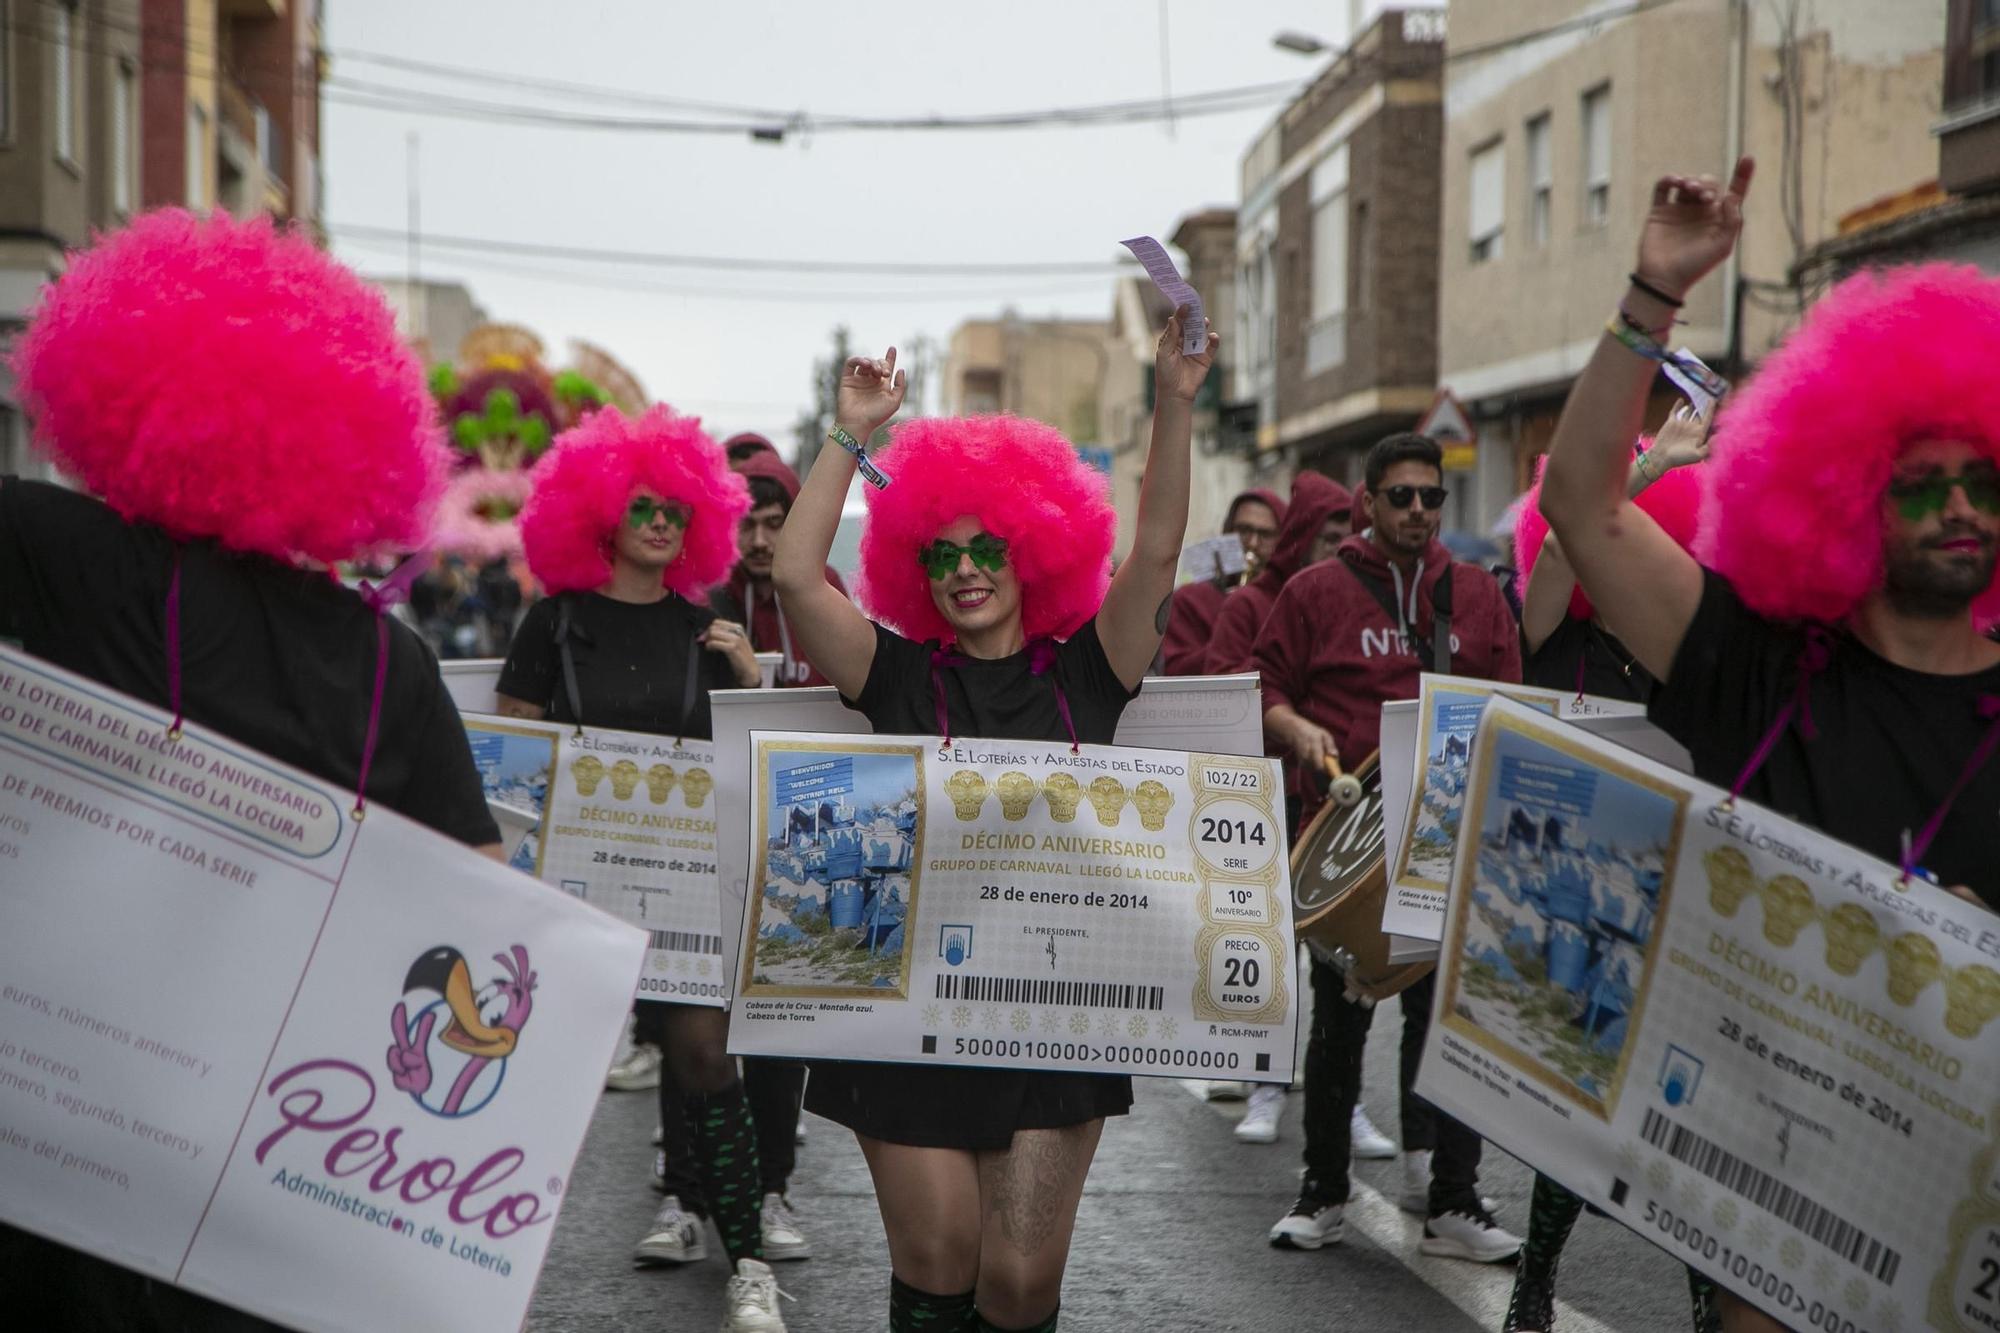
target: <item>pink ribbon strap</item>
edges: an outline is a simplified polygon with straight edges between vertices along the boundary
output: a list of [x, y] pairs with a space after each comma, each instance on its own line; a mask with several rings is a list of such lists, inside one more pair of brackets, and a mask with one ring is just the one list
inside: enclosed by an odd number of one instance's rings
[[173, 549], [172, 565], [165, 605], [165, 644], [169, 703], [174, 716], [166, 738], [171, 742], [178, 741], [182, 734], [184, 719], [180, 640], [181, 570], [181, 549], [176, 545]]
[[1806, 630], [1806, 641], [1799, 656], [1794, 692], [1784, 705], [1732, 785], [1727, 804], [1733, 806], [1754, 775], [1762, 768], [1796, 714], [1800, 733], [1808, 742], [1817, 738], [1817, 731], [1810, 712], [1809, 690], [1812, 678], [1825, 669], [1831, 660], [1832, 642], [1829, 632], [1822, 626], [1812, 626]]
[[[974, 660], [956, 653], [955, 644], [941, 647], [931, 653], [931, 672], [937, 728], [943, 746], [951, 745], [950, 726], [943, 668], [968, 665]], [[1057, 644], [1052, 638], [1042, 637], [1031, 641], [1027, 647], [1029, 668], [1032, 675], [1040, 677], [1050, 672], [1057, 662]], [[1052, 680], [1058, 712], [1072, 743], [1072, 753], [1078, 753], [1080, 746], [1070, 708], [1059, 680]]]
[[1920, 867], [1921, 859], [1940, 830], [1957, 798], [1985, 766], [2000, 747], [2000, 695], [1980, 695], [1976, 705], [1979, 718], [1990, 723], [1943, 801], [1912, 840], [1906, 833], [1901, 864], [1903, 883], [1915, 876], [1926, 876]]
[[352, 813], [357, 823], [365, 818], [367, 782], [377, 744], [389, 657], [389, 630], [387, 615], [394, 606], [408, 599], [414, 583], [432, 564], [432, 553], [426, 549], [410, 556], [400, 563], [379, 586], [365, 580], [358, 587], [361, 598], [377, 616], [377, 654], [370, 706], [357, 780], [356, 803]]

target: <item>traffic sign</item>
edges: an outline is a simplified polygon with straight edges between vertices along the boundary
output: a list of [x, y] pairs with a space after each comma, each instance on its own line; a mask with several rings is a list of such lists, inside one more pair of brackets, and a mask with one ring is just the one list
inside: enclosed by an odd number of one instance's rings
[[1443, 471], [1470, 471], [1476, 467], [1478, 435], [1464, 406], [1448, 388], [1439, 388], [1433, 401], [1416, 428], [1417, 432], [1437, 440], [1443, 449]]

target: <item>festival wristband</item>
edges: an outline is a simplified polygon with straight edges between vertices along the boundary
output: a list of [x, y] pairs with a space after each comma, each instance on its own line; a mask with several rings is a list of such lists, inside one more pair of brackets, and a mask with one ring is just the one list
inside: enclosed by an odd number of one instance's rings
[[1607, 321], [1604, 330], [1632, 352], [1646, 359], [1677, 370], [1716, 400], [1726, 396], [1730, 383], [1691, 355], [1669, 351], [1643, 324], [1620, 307]]
[[863, 444], [836, 422], [828, 432], [830, 438], [854, 457], [861, 473], [867, 481], [878, 489], [887, 488], [891, 479], [877, 467], [867, 456]]

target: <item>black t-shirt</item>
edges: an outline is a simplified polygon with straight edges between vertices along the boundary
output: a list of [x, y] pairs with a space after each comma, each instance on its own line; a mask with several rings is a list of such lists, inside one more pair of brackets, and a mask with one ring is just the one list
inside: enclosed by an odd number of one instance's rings
[[[684, 738], [711, 739], [712, 724], [708, 690], [736, 688], [735, 674], [724, 656], [696, 644], [696, 637], [716, 616], [671, 593], [655, 603], [627, 603], [594, 593], [568, 593], [542, 600], [529, 611], [515, 635], [498, 684], [498, 693], [547, 708], [551, 720], [577, 723], [565, 688], [556, 636], [562, 604], [570, 607], [570, 644], [584, 725]], [[690, 664], [694, 673], [692, 695], [689, 691]]]
[[[183, 704], [187, 718], [352, 792], [358, 775], [377, 662], [377, 615], [330, 575], [196, 541], [181, 544], [181, 637]], [[176, 543], [152, 526], [127, 524], [102, 502], [55, 486], [9, 478], [0, 484], [0, 636], [19, 640], [28, 652], [156, 706], [168, 706], [164, 608]], [[478, 846], [499, 841], [461, 722], [429, 649], [415, 633], [389, 616], [389, 663], [367, 797], [462, 842]]]
[[[1093, 619], [1056, 648], [1055, 666], [1039, 678], [1032, 673], [1028, 651], [941, 668], [952, 734], [971, 738], [1070, 741], [1056, 701], [1055, 684], [1060, 681], [1080, 743], [1112, 744], [1120, 715], [1137, 692], [1126, 688], [1106, 659]], [[913, 642], [877, 624], [875, 656], [859, 699], [842, 701], [866, 715], [877, 734], [937, 735], [935, 695], [932, 682], [932, 658], [939, 641]]]
[[[2000, 667], [1961, 677], [1921, 673], [1889, 663], [1848, 634], [1837, 634], [1828, 666], [1813, 677], [1808, 697], [1818, 739], [1807, 741], [1794, 720], [1745, 790], [1746, 797], [1894, 865], [1900, 862], [1903, 831], [1919, 831], [1948, 795], [1988, 725], [1977, 713], [1980, 696], [2000, 693]], [[1653, 721], [1690, 749], [1699, 778], [1729, 787], [1795, 689], [1804, 628], [1764, 620], [1745, 607], [1727, 581], [1709, 572], [1701, 602], [1670, 671], [1648, 710]], [[2000, 757], [1971, 778], [1921, 862], [1943, 885], [1969, 885], [1992, 907], [2000, 908]]]
[[[1617, 638], [1589, 620], [1568, 617], [1532, 652], [1524, 652], [1523, 683], [1543, 688], [1569, 691], [1578, 690], [1597, 697], [1645, 703], [1650, 700], [1656, 683]], [[1579, 659], [1583, 665], [1580, 679], [1578, 671]]]

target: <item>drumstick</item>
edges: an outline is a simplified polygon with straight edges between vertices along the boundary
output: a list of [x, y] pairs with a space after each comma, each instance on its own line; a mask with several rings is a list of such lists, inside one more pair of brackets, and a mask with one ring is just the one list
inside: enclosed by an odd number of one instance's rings
[[1323, 758], [1323, 764], [1328, 776], [1331, 780], [1330, 795], [1335, 802], [1344, 807], [1352, 807], [1360, 802], [1363, 792], [1359, 780], [1344, 773], [1336, 754], [1330, 752]]

